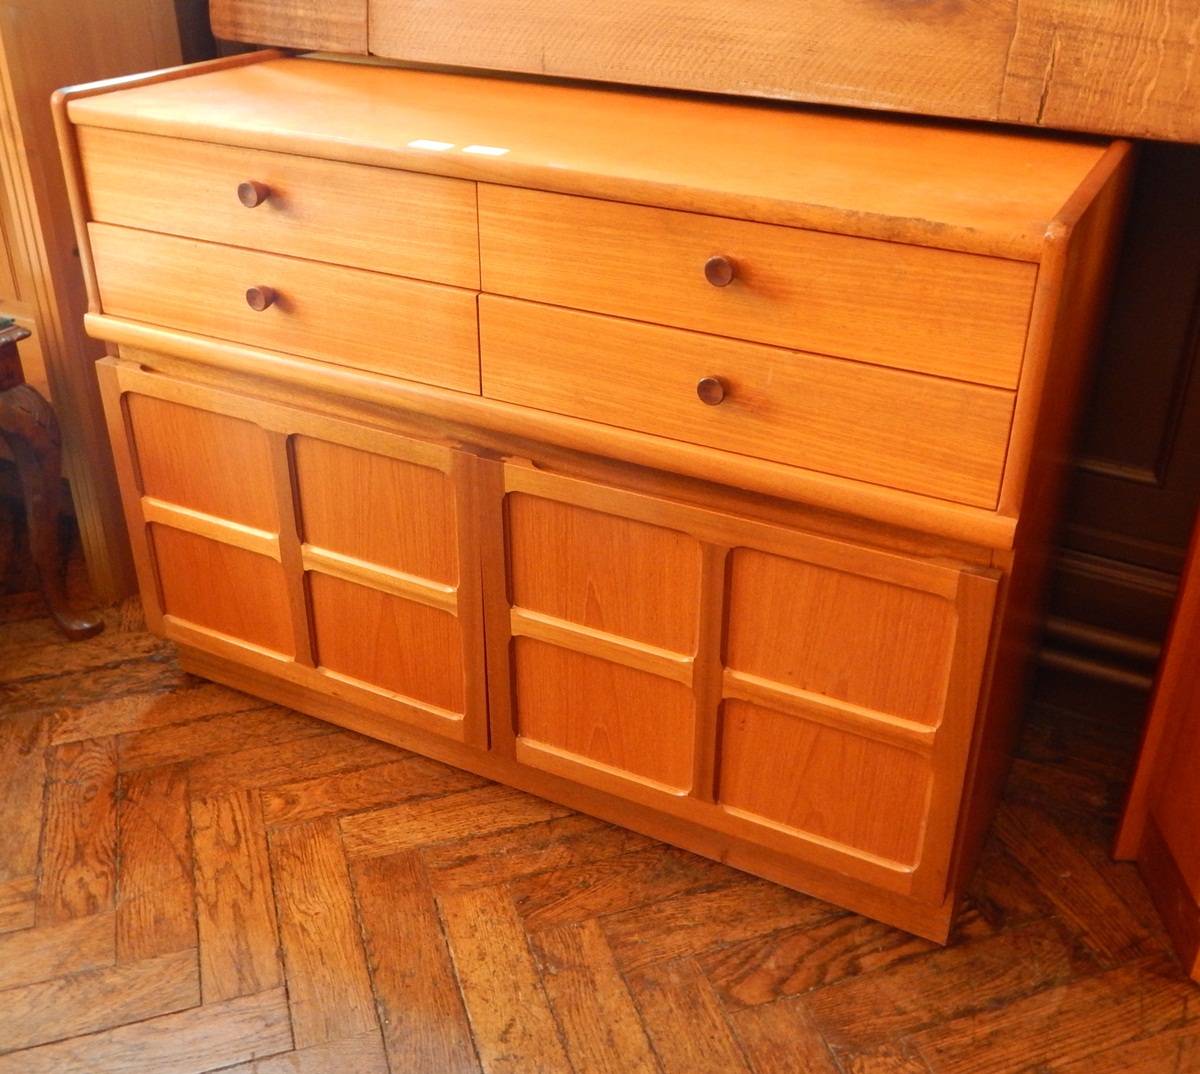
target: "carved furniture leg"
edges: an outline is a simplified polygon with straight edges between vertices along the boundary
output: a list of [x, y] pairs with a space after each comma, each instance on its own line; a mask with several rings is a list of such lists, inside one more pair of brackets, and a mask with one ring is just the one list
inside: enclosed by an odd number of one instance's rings
[[81, 617], [70, 612], [65, 581], [65, 568], [59, 548], [57, 530], [61, 465], [61, 440], [57, 420], [52, 408], [33, 387], [24, 383], [16, 343], [30, 333], [14, 324], [0, 329], [0, 433], [13, 455], [22, 489], [31, 551], [42, 594], [57, 625], [73, 641], [93, 636], [103, 630], [104, 622], [96, 616]]

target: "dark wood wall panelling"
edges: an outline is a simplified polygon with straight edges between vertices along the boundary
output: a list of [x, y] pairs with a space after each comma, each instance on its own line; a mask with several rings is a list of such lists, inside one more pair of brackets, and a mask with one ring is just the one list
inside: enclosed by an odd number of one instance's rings
[[1148, 689], [1200, 498], [1200, 376], [1196, 376], [1200, 283], [1200, 145], [1145, 144], [1108, 324], [1098, 360], [1092, 400], [1086, 418], [1051, 601], [1043, 658], [1047, 663]]
[[182, 56], [185, 63], [191, 63], [209, 59], [216, 55], [216, 45], [210, 25], [209, 5], [207, 0], [174, 0], [178, 23]]

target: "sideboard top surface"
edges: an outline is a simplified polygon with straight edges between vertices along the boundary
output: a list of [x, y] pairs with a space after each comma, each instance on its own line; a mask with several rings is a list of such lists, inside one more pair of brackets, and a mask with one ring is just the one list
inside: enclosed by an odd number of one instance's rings
[[832, 110], [661, 94], [649, 108], [644, 95], [613, 89], [469, 76], [319, 58], [279, 58], [143, 85], [70, 101], [74, 123], [304, 154], [593, 196], [637, 200], [670, 208], [736, 215], [771, 222], [1023, 259], [1037, 260], [1047, 230], [1106, 150], [1095, 140], [843, 113]]

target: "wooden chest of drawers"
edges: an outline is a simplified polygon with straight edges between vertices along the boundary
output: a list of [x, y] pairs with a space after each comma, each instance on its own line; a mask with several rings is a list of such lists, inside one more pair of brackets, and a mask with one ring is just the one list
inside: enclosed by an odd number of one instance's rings
[[94, 304], [88, 330], [117, 347], [100, 369], [147, 609], [193, 670], [686, 846], [938, 939], [944, 939], [1003, 775], [1073, 406], [1103, 294], [1131, 165], [1128, 146], [670, 96], [498, 80], [264, 54], [64, 95], [57, 105]]

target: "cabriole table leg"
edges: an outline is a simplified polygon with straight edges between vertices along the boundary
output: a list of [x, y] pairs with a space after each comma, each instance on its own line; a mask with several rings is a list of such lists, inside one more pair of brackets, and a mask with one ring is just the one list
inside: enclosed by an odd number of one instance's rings
[[57, 539], [59, 484], [61, 473], [61, 441], [57, 419], [49, 403], [31, 386], [25, 383], [16, 344], [30, 334], [25, 328], [11, 324], [0, 329], [0, 434], [12, 453], [22, 488], [30, 547], [42, 594], [57, 625], [72, 641], [92, 637], [103, 629], [104, 622], [96, 616], [80, 616], [70, 611], [65, 582], [65, 569]]

